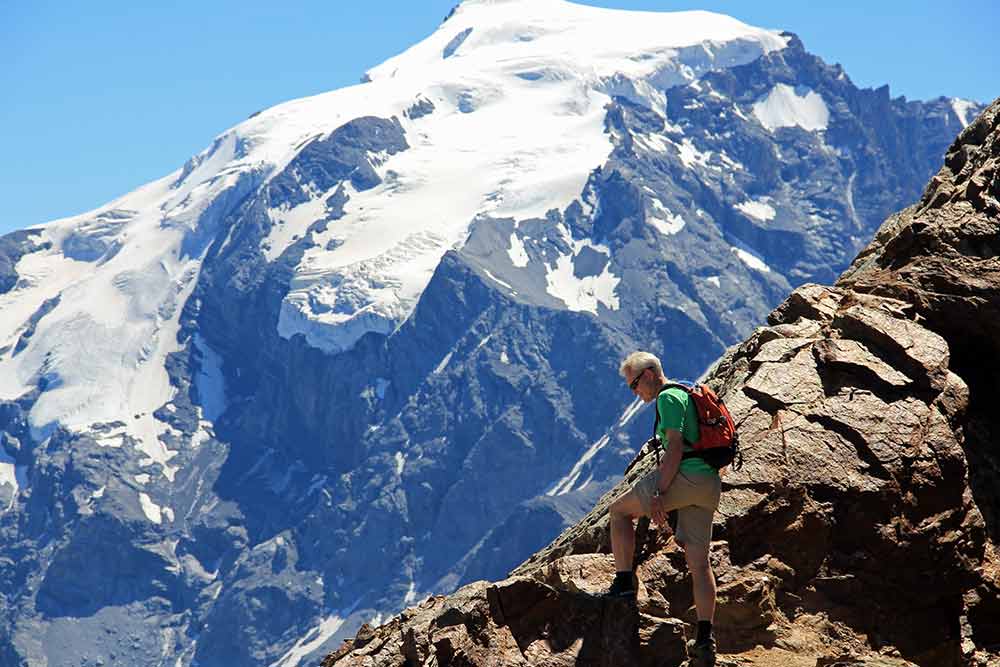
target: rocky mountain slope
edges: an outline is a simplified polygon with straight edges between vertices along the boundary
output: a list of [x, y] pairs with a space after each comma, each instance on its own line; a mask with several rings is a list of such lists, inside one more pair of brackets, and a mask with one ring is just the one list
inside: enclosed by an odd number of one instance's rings
[[328, 652], [362, 624], [468, 581], [498, 578], [582, 516], [613, 483], [652, 421], [620, 386], [616, 364], [627, 350], [645, 346], [663, 354], [673, 377], [696, 377], [802, 282], [831, 280], [844, 269], [890, 212], [917, 198], [950, 142], [982, 106], [960, 100], [910, 101], [854, 86], [844, 71], [811, 55], [794, 35], [756, 28], [714, 13], [613, 12], [556, 0], [465, 0], [430, 37], [370, 71], [363, 84], [266, 109], [227, 131], [176, 172], [90, 212], [0, 237], [0, 665], [295, 666]]
[[[712, 555], [719, 584], [717, 637], [730, 665], [988, 666], [1000, 663], [1000, 457], [995, 446], [1000, 422], [992, 405], [999, 391], [1000, 328], [1000, 98], [959, 136], [918, 203], [889, 218], [871, 243], [832, 287], [805, 284], [769, 315], [768, 323], [726, 354], [707, 377], [733, 410], [745, 448], [746, 467], [726, 474]], [[377, 628], [366, 627], [323, 663], [325, 667], [428, 665], [677, 665], [686, 657], [683, 641], [693, 610], [682, 554], [671, 537], [643, 526], [636, 560], [642, 584], [636, 606], [592, 596], [610, 584], [614, 568], [609, 552], [607, 509], [609, 502], [650, 465], [649, 459], [606, 495], [584, 519], [497, 583], [473, 582], [449, 597], [431, 597]]]

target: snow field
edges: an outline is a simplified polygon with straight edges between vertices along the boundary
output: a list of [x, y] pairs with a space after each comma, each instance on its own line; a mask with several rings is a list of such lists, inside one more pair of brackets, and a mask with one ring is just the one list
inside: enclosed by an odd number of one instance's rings
[[764, 222], [772, 220], [776, 217], [776, 211], [770, 204], [770, 197], [763, 197], [755, 200], [750, 200], [736, 204], [734, 208], [751, 218]]
[[952, 98], [951, 104], [952, 109], [964, 129], [968, 126], [972, 119], [969, 114], [975, 109], [976, 105], [974, 101], [957, 98]]
[[[197, 216], [236, 179], [218, 176], [217, 170], [233, 155], [235, 141], [221, 141], [204, 154], [205, 158], [179, 186], [176, 172], [108, 204], [103, 210], [52, 222], [43, 229], [43, 239], [52, 243], [51, 249], [25, 255], [15, 268], [23, 278], [4, 298], [3, 334], [10, 338], [18, 336], [28, 316], [45, 300], [60, 295], [59, 304], [39, 321], [34, 334], [21, 354], [0, 357], [0, 398], [12, 400], [31, 390], [41, 379], [46, 387], [28, 417], [35, 438], [41, 440], [58, 424], [76, 432], [89, 432], [94, 425], [123, 421], [125, 428], [96, 430], [95, 438], [102, 446], [120, 446], [129, 441], [144, 453], [145, 465], [161, 464], [164, 476], [171, 481], [176, 470], [168, 462], [176, 455], [159, 440], [168, 428], [152, 414], [174, 396], [165, 367], [166, 355], [179, 349], [177, 337], [181, 309], [196, 284], [201, 257], [180, 256], [185, 235], [199, 223]], [[118, 247], [92, 263], [74, 260], [62, 254], [62, 245], [73, 233], [106, 232], [93, 220], [109, 216], [115, 218], [114, 242]]]
[[281, 658], [269, 667], [299, 667], [302, 660], [310, 653], [318, 648], [330, 637], [336, 633], [347, 619], [334, 614], [321, 620], [319, 624], [302, 638]]
[[588, 247], [610, 258], [610, 250], [605, 246], [594, 243], [588, 239], [580, 240], [573, 240], [564, 225], [560, 225], [560, 229], [567, 243], [572, 249], [571, 254], [556, 257], [555, 268], [546, 265], [546, 289], [549, 294], [562, 301], [569, 310], [590, 312], [596, 315], [598, 303], [611, 310], [617, 310], [621, 304], [614, 291], [621, 280], [611, 272], [609, 261], [604, 267], [600, 275], [578, 278], [574, 272], [573, 259], [584, 247]]
[[[402, 123], [410, 149], [389, 157], [375, 168], [384, 178], [391, 169], [392, 177], [370, 191], [352, 194], [343, 218], [312, 239], [317, 245], [302, 258], [293, 287], [283, 305], [278, 331], [286, 338], [302, 332], [310, 344], [332, 352], [347, 349], [366, 331], [391, 332], [408, 315], [445, 251], [464, 242], [470, 221], [482, 213], [524, 219], [567, 206], [581, 191], [591, 171], [604, 162], [612, 147], [602, 125], [609, 93], [630, 86], [631, 96], [657, 102], [653, 83], [664, 85], [669, 76], [683, 82], [696, 76], [696, 70], [678, 61], [678, 49], [705, 43], [695, 67], [738, 64], [787, 44], [777, 33], [756, 29], [724, 16], [702, 12], [662, 13], [599, 10], [554, 0], [466, 3], [429, 38], [368, 72], [370, 83], [315, 99], [314, 109], [296, 108], [298, 116], [338, 107], [381, 117], [395, 117]], [[323, 214], [319, 201], [330, 193], [314, 193], [310, 202], [274, 215], [282, 230], [271, 234], [269, 256], [273, 256]], [[434, 113], [411, 121], [402, 112], [419, 97], [435, 104]], [[514, 244], [510, 253], [515, 266], [524, 265], [526, 258]], [[561, 278], [555, 277], [553, 289], [562, 294]], [[325, 113], [326, 131], [334, 129]]]
[[811, 90], [799, 91], [786, 84], [777, 84], [767, 96], [753, 105], [753, 114], [765, 128], [772, 131], [779, 128], [797, 126], [808, 131], [826, 130], [829, 119], [829, 110], [821, 95]]
[[151, 522], [158, 524], [162, 523], [162, 516], [161, 507], [155, 504], [151, 499], [149, 495], [141, 491], [139, 494], [140, 503], [144, 513]]
[[8, 455], [3, 449], [0, 449], [0, 487], [7, 485], [12, 487], [11, 499], [7, 506], [2, 511], [8, 510], [13, 504], [20, 489], [25, 488], [26, 486], [25, 472], [23, 467], [17, 466], [13, 458]]
[[[312, 238], [318, 245], [305, 253], [282, 309], [279, 331], [286, 337], [302, 332], [312, 345], [331, 351], [346, 349], [368, 330], [390, 333], [409, 314], [447, 249], [463, 244], [471, 221], [481, 214], [520, 219], [543, 216], [549, 209], [567, 206], [581, 192], [591, 170], [605, 160], [612, 147], [603, 130], [604, 107], [608, 98], [587, 90], [581, 115], [565, 113], [561, 107], [568, 94], [565, 81], [542, 86], [515, 78], [500, 95], [492, 85], [473, 111], [462, 112], [463, 92], [440, 85], [432, 98], [436, 112], [416, 121], [402, 120], [410, 149], [389, 157], [377, 170], [384, 176], [391, 169], [395, 177], [370, 190], [354, 194], [344, 209], [345, 216]], [[397, 109], [413, 101], [409, 93], [397, 105]], [[515, 261], [525, 265], [526, 256], [519, 256], [512, 245]], [[551, 114], [531, 118], [540, 109], [548, 109]], [[325, 249], [335, 239], [335, 249]]]
[[754, 252], [743, 247], [732, 247], [731, 250], [745, 265], [754, 270], [765, 273], [771, 270], [769, 266]]
[[668, 236], [679, 233], [685, 225], [684, 219], [680, 216], [674, 214], [668, 209], [657, 199], [650, 199], [653, 211], [647, 213], [648, 219], [661, 234]]

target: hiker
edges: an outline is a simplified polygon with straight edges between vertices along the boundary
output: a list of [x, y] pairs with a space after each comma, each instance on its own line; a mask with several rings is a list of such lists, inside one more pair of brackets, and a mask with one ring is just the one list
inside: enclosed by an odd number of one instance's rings
[[664, 451], [657, 467], [636, 483], [632, 489], [613, 502], [610, 508], [610, 533], [617, 574], [606, 596], [635, 598], [636, 580], [632, 569], [635, 545], [634, 519], [645, 515], [660, 526], [667, 526], [667, 511], [678, 510], [676, 541], [683, 549], [691, 577], [698, 622], [696, 638], [688, 643], [688, 652], [693, 665], [713, 665], [715, 661], [715, 644], [712, 627], [716, 598], [716, 584], [709, 557], [713, 518], [720, 500], [721, 482], [717, 469], [699, 457], [681, 458], [699, 438], [698, 415], [692, 398], [682, 387], [663, 388], [668, 382], [658, 358], [651, 353], [638, 351], [631, 354], [621, 363], [620, 372], [630, 389], [645, 403], [656, 401], [658, 416], [655, 436], [660, 437]]

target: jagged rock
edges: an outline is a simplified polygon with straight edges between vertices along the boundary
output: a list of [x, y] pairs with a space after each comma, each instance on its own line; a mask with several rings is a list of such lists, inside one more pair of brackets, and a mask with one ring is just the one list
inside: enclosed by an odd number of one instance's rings
[[381, 628], [361, 632], [324, 661], [324, 665], [390, 666], [417, 665], [573, 665], [614, 666], [627, 664], [653, 667], [665, 659], [679, 662], [685, 655], [683, 634], [680, 621], [650, 615], [626, 601], [608, 601], [589, 593], [553, 587], [535, 578], [515, 578], [494, 584], [474, 583], [447, 597], [430, 598]]
[[948, 368], [948, 346], [943, 338], [916, 323], [893, 315], [887, 312], [856, 305], [837, 314], [833, 324], [845, 338], [866, 340], [884, 349], [892, 361], [915, 377], [924, 378], [933, 388], [940, 389]]
[[[961, 135], [919, 205], [889, 219], [877, 238], [833, 288], [807, 285], [795, 291], [746, 342], [729, 350], [706, 379], [727, 402], [739, 426], [746, 462], [743, 470], [726, 472], [712, 555], [720, 591], [716, 622], [720, 649], [733, 664], [898, 667], [917, 665], [996, 665], [1000, 659], [1000, 529], [1000, 458], [995, 445], [1000, 426], [994, 405], [1000, 374], [1000, 260], [996, 165], [1000, 148], [1000, 99]], [[608, 585], [614, 569], [609, 554], [607, 511], [612, 500], [655, 463], [647, 456], [579, 522], [497, 584], [473, 583], [451, 598], [436, 598], [382, 626], [413, 646], [406, 658], [393, 663], [394, 647], [372, 652], [372, 642], [359, 637], [323, 665], [456, 664], [642, 664], [654, 652], [661, 664], [680, 665], [683, 622], [694, 620], [682, 553], [669, 534], [638, 525], [636, 562], [641, 584], [634, 612], [623, 607], [608, 626], [612, 606], [589, 595]], [[601, 658], [588, 652], [601, 645]]]
[[842, 365], [856, 372], [871, 372], [880, 380], [895, 388], [904, 387], [911, 382], [908, 376], [895, 370], [891, 365], [883, 362], [863, 344], [857, 341], [849, 340], [825, 339], [818, 342], [813, 348], [816, 354], [817, 361], [823, 364], [836, 365]]
[[791, 323], [801, 318], [809, 321], [826, 322], [832, 318], [839, 304], [838, 293], [830, 288], [813, 284], [807, 284], [802, 286], [793, 293], [769, 315], [768, 320], [769, 324], [786, 323]]

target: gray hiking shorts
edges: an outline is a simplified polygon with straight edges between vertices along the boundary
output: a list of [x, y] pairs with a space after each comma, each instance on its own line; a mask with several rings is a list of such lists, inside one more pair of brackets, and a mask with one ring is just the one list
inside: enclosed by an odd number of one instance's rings
[[[678, 516], [676, 539], [681, 545], [707, 546], [711, 543], [713, 516], [719, 504], [721, 493], [721, 479], [717, 474], [702, 472], [695, 473], [678, 471], [663, 497], [665, 511], [677, 510]], [[635, 484], [633, 491], [638, 496], [645, 514], [650, 515], [651, 501], [659, 483], [659, 469], [654, 469]]]

